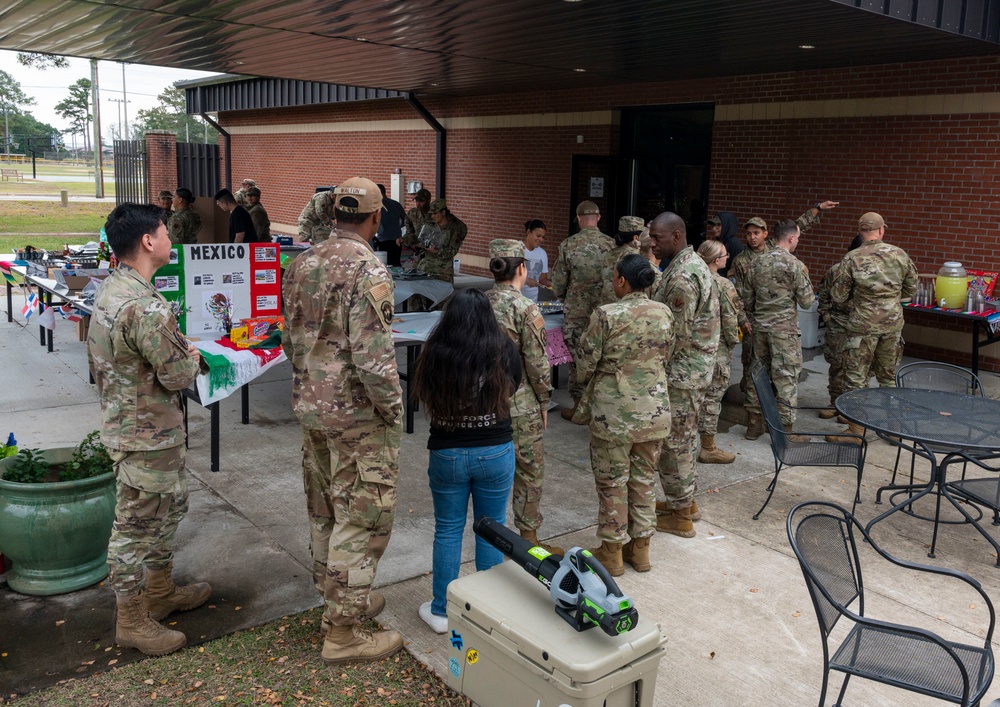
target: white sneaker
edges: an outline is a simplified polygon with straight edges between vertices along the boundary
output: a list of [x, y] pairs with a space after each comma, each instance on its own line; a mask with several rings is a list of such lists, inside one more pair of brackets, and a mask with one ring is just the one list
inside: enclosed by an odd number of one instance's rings
[[432, 602], [428, 601], [420, 605], [418, 612], [421, 619], [437, 634], [445, 634], [448, 630], [448, 622], [446, 616], [439, 616], [432, 613], [431, 608]]

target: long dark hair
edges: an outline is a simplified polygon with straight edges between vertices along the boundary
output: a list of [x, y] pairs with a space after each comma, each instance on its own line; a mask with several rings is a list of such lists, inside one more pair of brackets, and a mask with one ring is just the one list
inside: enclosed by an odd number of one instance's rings
[[469, 288], [457, 291], [450, 299], [439, 323], [428, 339], [416, 364], [412, 385], [414, 395], [423, 402], [432, 421], [446, 430], [453, 429], [460, 416], [495, 414], [498, 419], [508, 418], [512, 385], [508, 370], [506, 352], [513, 347], [510, 339], [497, 321], [488, 298], [478, 289]]

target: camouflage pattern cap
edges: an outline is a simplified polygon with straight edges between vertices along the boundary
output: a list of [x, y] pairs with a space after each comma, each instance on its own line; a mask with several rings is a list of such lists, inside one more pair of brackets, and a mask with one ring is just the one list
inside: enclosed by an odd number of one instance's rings
[[251, 179], [247, 178], [242, 180], [242, 186], [247, 187], [252, 186], [256, 186], [256, 183], [254, 179]]
[[878, 229], [886, 226], [884, 219], [880, 214], [873, 212], [867, 212], [859, 220], [859, 230], [862, 232], [868, 232], [878, 230]]
[[335, 208], [348, 213], [366, 214], [378, 211], [382, 208], [382, 199], [380, 191], [375, 183], [365, 178], [357, 177], [346, 180], [334, 189], [335, 199]]
[[721, 220], [719, 216], [714, 215], [706, 221], [714, 226], [721, 226]]
[[414, 200], [430, 201], [431, 195], [430, 191], [425, 188], [420, 188], [414, 195]]
[[618, 226], [618, 233], [638, 233], [642, 231], [645, 226], [643, 219], [641, 217], [628, 215], [630, 216], [623, 216], [619, 219]]
[[524, 258], [526, 254], [523, 241], [512, 239], [493, 239], [489, 245], [489, 253], [491, 258]]
[[432, 202], [429, 207], [429, 213], [432, 214], [438, 213], [444, 211], [448, 208], [445, 199], [441, 198], [443, 199], [438, 199]]
[[173, 193], [169, 190], [160, 190], [158, 194], [158, 199], [173, 199]]
[[753, 217], [744, 222], [744, 230], [748, 227], [753, 226], [757, 227], [767, 232], [767, 226], [766, 221], [759, 217]]
[[577, 216], [585, 215], [600, 214], [600, 210], [597, 204], [589, 200], [581, 202], [577, 207], [576, 212]]
[[255, 186], [247, 188], [246, 192], [247, 196], [252, 196], [261, 197], [261, 190]]

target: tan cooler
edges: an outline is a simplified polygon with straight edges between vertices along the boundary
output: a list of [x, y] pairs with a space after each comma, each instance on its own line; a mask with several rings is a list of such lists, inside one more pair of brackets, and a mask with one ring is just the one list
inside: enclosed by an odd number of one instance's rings
[[448, 684], [482, 707], [651, 707], [658, 667], [666, 641], [657, 624], [643, 618], [640, 606], [637, 628], [613, 638], [597, 627], [579, 633], [556, 613], [546, 588], [516, 563], [508, 561], [489, 570], [459, 578], [449, 584], [447, 612], [451, 645], [447, 675]]

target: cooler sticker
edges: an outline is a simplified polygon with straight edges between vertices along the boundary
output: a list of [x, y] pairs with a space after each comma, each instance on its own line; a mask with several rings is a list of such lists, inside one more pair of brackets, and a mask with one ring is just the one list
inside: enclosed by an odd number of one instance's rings
[[474, 665], [478, 662], [479, 658], [479, 654], [477, 650], [473, 649], [469, 649], [466, 654], [466, 660], [469, 665]]
[[463, 640], [461, 634], [459, 634], [454, 630], [452, 630], [450, 640], [452, 645], [455, 649], [460, 651], [463, 646]]
[[459, 677], [461, 674], [461, 665], [459, 660], [455, 657], [451, 657], [449, 663], [450, 670], [451, 674], [455, 677]]

